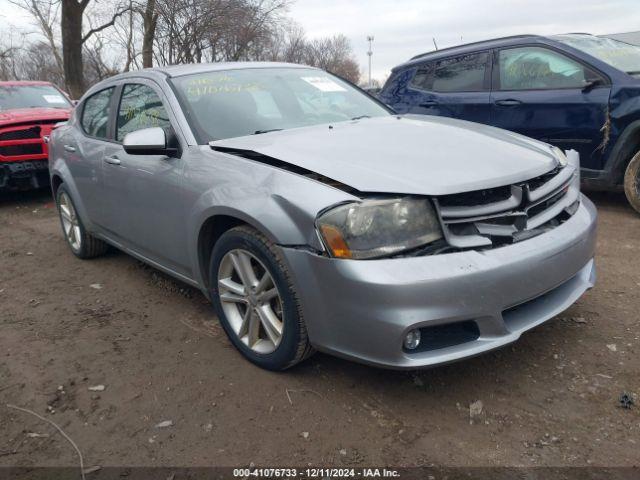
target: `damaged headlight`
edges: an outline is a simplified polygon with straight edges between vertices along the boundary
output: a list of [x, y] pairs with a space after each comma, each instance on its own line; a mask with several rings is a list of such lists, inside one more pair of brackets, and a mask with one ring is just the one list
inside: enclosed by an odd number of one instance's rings
[[429, 199], [399, 198], [401, 199], [370, 200], [342, 205], [328, 211], [319, 216], [316, 223], [325, 245], [333, 257], [341, 258], [364, 259], [386, 256], [425, 245], [442, 238], [442, 231], [435, 211]]

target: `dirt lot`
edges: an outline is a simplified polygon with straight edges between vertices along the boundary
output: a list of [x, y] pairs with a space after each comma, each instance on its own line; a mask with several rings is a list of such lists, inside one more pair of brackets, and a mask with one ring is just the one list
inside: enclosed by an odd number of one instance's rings
[[[417, 373], [402, 373], [376, 369], [318, 354], [300, 366], [280, 375], [263, 371], [244, 361], [228, 342], [203, 295], [118, 252], [93, 261], [78, 261], [66, 248], [49, 194], [44, 193], [0, 197], [0, 465], [77, 465], [77, 456], [69, 444], [50, 426], [32, 416], [4, 407], [7, 403], [29, 408], [59, 424], [82, 450], [86, 465], [268, 465], [446, 465], [467, 466], [592, 465], [615, 466], [640, 464], [640, 397], [629, 411], [618, 406], [620, 393], [640, 394], [640, 219], [617, 194], [592, 194], [600, 210], [597, 286], [562, 316], [529, 333], [513, 346], [461, 363]], [[482, 412], [470, 422], [469, 404], [481, 400]], [[157, 424], [170, 420], [173, 426], [158, 429]], [[95, 385], [105, 385], [105, 391], [88, 391]]]

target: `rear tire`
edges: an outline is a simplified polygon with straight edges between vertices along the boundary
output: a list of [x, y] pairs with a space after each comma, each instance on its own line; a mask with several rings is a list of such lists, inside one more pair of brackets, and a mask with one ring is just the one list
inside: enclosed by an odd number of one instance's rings
[[258, 231], [248, 226], [240, 226], [231, 229], [223, 234], [216, 243], [212, 252], [209, 275], [212, 301], [221, 323], [231, 342], [249, 361], [265, 369], [279, 371], [287, 369], [309, 357], [314, 351], [309, 341], [301, 307], [291, 277], [278, 248]]
[[624, 178], [624, 188], [627, 199], [633, 208], [640, 214], [640, 151], [631, 160], [627, 167]]
[[109, 247], [107, 243], [96, 238], [87, 232], [77, 212], [71, 196], [63, 184], [59, 186], [56, 195], [56, 202], [63, 232], [66, 241], [73, 254], [82, 259], [88, 259], [97, 257], [106, 253]]

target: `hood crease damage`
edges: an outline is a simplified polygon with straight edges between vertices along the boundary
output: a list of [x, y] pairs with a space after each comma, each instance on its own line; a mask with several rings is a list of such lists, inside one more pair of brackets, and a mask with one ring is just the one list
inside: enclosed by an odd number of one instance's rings
[[557, 166], [558, 161], [548, 145], [513, 133], [482, 125], [440, 117], [426, 118], [384, 116], [359, 120], [294, 128], [266, 133], [213, 141], [208, 144], [212, 149], [246, 158], [312, 178], [350, 193], [417, 195], [437, 196], [474, 191], [517, 183], [545, 174]]

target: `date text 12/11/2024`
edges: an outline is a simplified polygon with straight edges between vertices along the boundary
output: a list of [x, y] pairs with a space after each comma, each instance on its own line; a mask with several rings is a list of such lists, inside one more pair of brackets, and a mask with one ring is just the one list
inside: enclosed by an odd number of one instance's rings
[[294, 468], [243, 468], [233, 470], [233, 476], [237, 478], [338, 478], [399, 478], [400, 474], [397, 470], [384, 468], [309, 468], [300, 469]]

